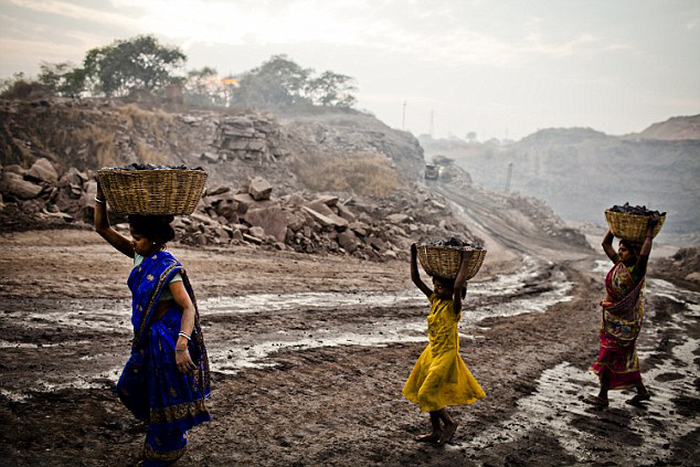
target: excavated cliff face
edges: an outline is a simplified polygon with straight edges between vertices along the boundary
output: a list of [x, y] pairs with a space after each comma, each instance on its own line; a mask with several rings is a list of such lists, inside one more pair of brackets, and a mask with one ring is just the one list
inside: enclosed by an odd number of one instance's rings
[[[423, 185], [423, 151], [414, 136], [391, 129], [371, 116], [354, 112], [330, 112], [278, 117], [265, 113], [194, 111], [176, 114], [101, 101], [53, 100], [30, 102], [2, 102], [2, 160], [0, 223], [2, 231], [51, 227], [90, 226], [96, 190], [95, 169], [138, 162], [203, 167], [209, 174], [205, 193], [193, 216], [180, 218], [174, 224], [181, 242], [202, 245], [246, 244], [262, 248], [288, 249], [309, 253], [349, 254], [365, 259], [380, 260], [404, 257], [413, 242], [457, 237], [470, 242], [480, 242], [443, 195]], [[511, 196], [508, 216], [517, 211], [531, 220], [542, 236], [561, 237], [563, 224], [544, 203]], [[452, 184], [459, 182], [461, 192], [487, 193], [474, 185], [466, 171], [451, 170]], [[111, 217], [114, 223], [125, 222], [118, 216]]]
[[428, 158], [437, 154], [451, 157], [471, 174], [475, 182], [493, 190], [504, 191], [508, 181], [509, 165], [512, 169], [509, 191], [535, 196], [545, 201], [560, 215], [568, 220], [604, 224], [603, 211], [613, 205], [626, 202], [668, 212], [669, 216], [664, 227], [664, 234], [696, 232], [700, 230], [700, 212], [697, 208], [700, 198], [700, 186], [697, 182], [700, 171], [700, 138], [695, 132], [694, 139], [649, 139], [653, 132], [623, 137], [612, 136], [589, 129], [544, 129], [513, 144], [501, 146], [442, 140], [422, 140]]

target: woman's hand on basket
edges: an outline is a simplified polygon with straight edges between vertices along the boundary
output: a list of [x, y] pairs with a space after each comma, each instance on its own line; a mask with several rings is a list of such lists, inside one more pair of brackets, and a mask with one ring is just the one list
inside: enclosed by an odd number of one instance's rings
[[658, 213], [653, 213], [649, 218], [648, 222], [648, 226], [653, 227], [655, 227], [660, 221], [660, 217]]

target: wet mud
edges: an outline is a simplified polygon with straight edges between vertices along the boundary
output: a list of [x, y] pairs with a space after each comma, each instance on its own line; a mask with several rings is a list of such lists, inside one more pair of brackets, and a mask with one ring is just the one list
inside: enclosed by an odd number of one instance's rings
[[[655, 278], [648, 281], [647, 317], [638, 346], [645, 381], [654, 397], [643, 409], [625, 404], [628, 394], [612, 391], [610, 408], [596, 411], [582, 402], [584, 396], [597, 390], [597, 381], [587, 368], [598, 353], [599, 308], [604, 266], [593, 256], [518, 253], [517, 261], [488, 266], [480, 280], [470, 285], [460, 330], [461, 355], [488, 395], [471, 406], [450, 409], [461, 425], [452, 443], [442, 448], [414, 442], [413, 437], [429, 428], [428, 416], [401, 397], [402, 386], [426, 342], [427, 301], [410, 284], [407, 265], [400, 263], [368, 264], [342, 258], [265, 252], [183, 249], [175, 252], [188, 266], [195, 285], [213, 372], [212, 421], [190, 431], [190, 449], [178, 465], [218, 466], [417, 465], [547, 466], [552, 465], [697, 465], [700, 417], [700, 295]], [[126, 281], [128, 264], [87, 232], [66, 232], [44, 241], [31, 232], [4, 236], [0, 264], [9, 274], [0, 275], [0, 459], [3, 466], [123, 466], [137, 463], [146, 429], [120, 403], [112, 390], [129, 353], [130, 328]]]

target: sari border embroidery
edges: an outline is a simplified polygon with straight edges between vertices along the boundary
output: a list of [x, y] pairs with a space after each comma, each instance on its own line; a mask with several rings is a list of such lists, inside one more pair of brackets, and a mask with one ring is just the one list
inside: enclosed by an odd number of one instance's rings
[[164, 423], [170, 423], [190, 417], [194, 418], [198, 415], [208, 412], [205, 407], [205, 403], [204, 399], [199, 399], [192, 402], [187, 402], [182, 404], [165, 407], [157, 409], [150, 409], [149, 424]]
[[187, 449], [187, 445], [180, 449], [173, 451], [156, 451], [145, 443], [143, 451], [143, 457], [148, 460], [167, 461], [173, 461], [179, 459], [183, 456]]

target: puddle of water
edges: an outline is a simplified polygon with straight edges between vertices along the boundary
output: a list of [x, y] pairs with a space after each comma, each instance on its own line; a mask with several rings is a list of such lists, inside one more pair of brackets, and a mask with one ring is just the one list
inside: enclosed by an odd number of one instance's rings
[[[212, 369], [222, 373], [233, 374], [247, 368], [260, 368], [276, 365], [270, 358], [280, 351], [309, 349], [344, 345], [381, 346], [403, 342], [427, 342], [427, 328], [425, 319], [406, 318], [400, 319], [384, 318], [348, 323], [330, 328], [280, 329], [264, 334], [244, 334], [237, 340], [226, 339], [222, 332], [210, 332], [207, 341]], [[563, 271], [554, 268], [548, 290], [507, 300], [508, 295], [520, 295], [528, 282], [551, 264], [525, 256], [522, 267], [514, 274], [497, 276], [487, 283], [471, 283], [460, 328], [460, 337], [472, 338], [479, 322], [488, 317], [497, 317], [544, 311], [553, 304], [571, 299], [569, 294], [572, 284], [567, 281]], [[426, 299], [416, 287], [405, 291], [389, 293], [313, 293], [261, 294], [232, 297], [213, 297], [199, 302], [203, 316], [231, 316], [255, 313], [302, 313], [309, 310], [329, 308], [340, 309], [359, 309], [368, 313], [377, 308], [428, 308]], [[57, 327], [88, 330], [119, 335], [131, 335], [129, 300], [86, 300], [74, 299], [60, 304], [59, 311], [42, 311], [40, 307], [27, 310], [7, 309], [0, 316], [0, 327], [6, 319], [38, 331]], [[107, 369], [115, 363], [115, 354], [90, 354], [77, 357], [91, 363], [91, 368], [79, 373], [61, 374], [60, 382], [51, 381], [37, 382], [35, 389], [54, 390], [65, 387], [88, 387], [86, 381], [107, 379], [116, 382], [120, 371]], [[0, 348], [38, 348], [56, 346], [79, 346], [90, 342], [82, 340], [46, 345], [0, 341]]]
[[0, 340], [0, 349], [16, 348], [19, 349], [37, 349], [41, 348], [62, 347], [70, 346], [83, 345], [89, 344], [92, 342], [87, 340], [75, 341], [64, 341], [56, 343], [38, 343], [40, 344], [27, 343], [9, 342], [11, 341]]
[[[700, 416], [681, 415], [673, 399], [679, 397], [700, 398], [700, 392], [695, 385], [696, 374], [694, 360], [700, 345], [700, 340], [687, 338], [672, 349], [672, 357], [664, 359], [660, 365], [644, 371], [644, 360], [654, 355], [656, 339], [646, 339], [647, 344], [638, 348], [645, 383], [653, 395], [647, 410], [637, 409], [623, 403], [631, 394], [610, 391], [611, 407], [598, 413], [579, 400], [577, 396], [598, 391], [598, 380], [592, 373], [564, 362], [542, 373], [532, 394], [518, 401], [518, 409], [512, 417], [480, 433], [469, 441], [451, 446], [450, 449], [462, 449], [487, 448], [498, 443], [521, 441], [534, 429], [554, 434], [565, 451], [582, 463], [614, 461], [618, 465], [637, 465], [635, 458], [654, 462], [671, 456], [670, 443], [681, 438], [698, 427]], [[686, 305], [684, 311], [673, 316], [670, 326], [685, 329], [682, 325], [687, 318], [700, 316], [700, 307], [695, 299], [700, 294], [677, 288], [668, 282], [651, 280], [649, 289], [656, 291], [649, 294], [671, 298]], [[594, 429], [589, 431], [576, 426], [603, 427], [597, 430], [627, 430], [630, 437], [643, 441], [636, 445], [610, 439], [607, 452], [601, 448], [601, 434]], [[618, 452], [625, 452], [623, 461]], [[671, 379], [661, 376], [673, 374]], [[689, 298], [697, 303], [688, 303]]]

